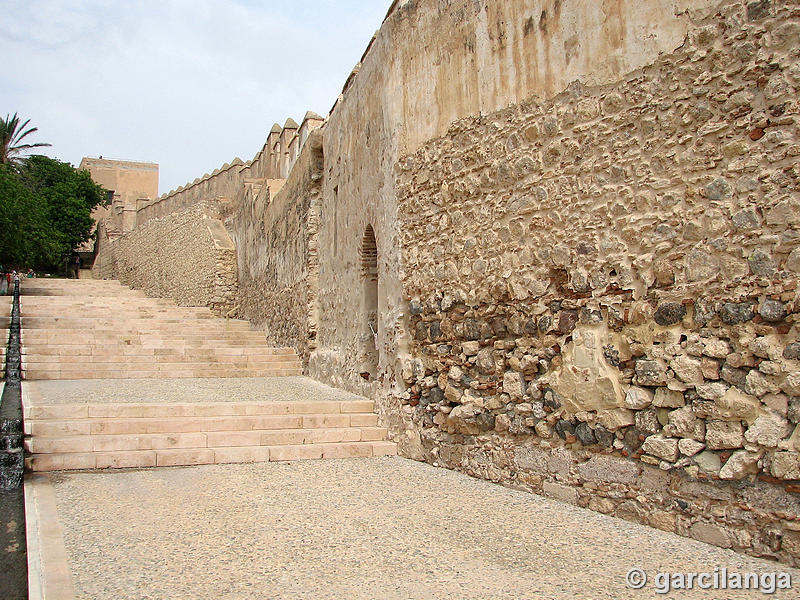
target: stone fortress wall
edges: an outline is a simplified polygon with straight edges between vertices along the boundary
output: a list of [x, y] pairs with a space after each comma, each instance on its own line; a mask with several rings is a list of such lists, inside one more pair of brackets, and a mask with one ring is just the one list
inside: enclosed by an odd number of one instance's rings
[[[114, 265], [170, 260], [169, 253], [144, 252], [146, 238], [169, 237], [190, 205], [212, 211], [235, 247], [236, 299], [232, 311], [262, 326], [272, 343], [296, 345], [311, 377], [375, 397], [402, 454], [737, 550], [798, 564], [800, 557], [800, 335], [797, 327], [800, 218], [798, 109], [800, 8], [794, 0], [653, 0], [600, 2], [448, 0], [397, 0], [320, 130], [309, 133], [294, 155], [273, 153], [226, 169], [139, 210], [140, 243], [105, 249]], [[162, 283], [149, 291], [158, 295], [182, 294]], [[170, 265], [192, 270], [190, 255]]]

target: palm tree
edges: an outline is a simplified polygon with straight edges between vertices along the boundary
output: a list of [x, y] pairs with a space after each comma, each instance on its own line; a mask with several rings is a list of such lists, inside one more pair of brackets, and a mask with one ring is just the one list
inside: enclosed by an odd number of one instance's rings
[[0, 164], [15, 164], [22, 161], [21, 153], [33, 148], [51, 146], [51, 144], [47, 143], [21, 144], [20, 142], [27, 136], [37, 131], [39, 128], [33, 127], [26, 129], [29, 123], [30, 119], [21, 124], [19, 118], [16, 113], [11, 117], [8, 116], [4, 119], [0, 118]]

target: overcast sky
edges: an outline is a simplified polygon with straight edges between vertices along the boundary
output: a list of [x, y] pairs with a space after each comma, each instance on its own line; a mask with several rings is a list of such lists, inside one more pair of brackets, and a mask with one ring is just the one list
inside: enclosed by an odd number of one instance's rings
[[83, 156], [159, 162], [160, 168], [159, 192], [163, 194], [239, 157], [249, 161], [261, 148], [274, 121], [282, 125], [289, 116], [300, 122], [307, 109], [326, 116], [374, 32], [379, 28], [392, 0], [0, 0], [0, 55], [4, 58], [0, 76], [0, 114], [18, 114], [40, 130], [26, 140], [52, 143], [44, 153], [77, 166]]

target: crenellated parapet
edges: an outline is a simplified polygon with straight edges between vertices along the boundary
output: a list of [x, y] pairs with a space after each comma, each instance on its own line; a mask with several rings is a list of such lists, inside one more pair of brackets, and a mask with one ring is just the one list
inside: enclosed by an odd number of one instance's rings
[[249, 162], [244, 162], [238, 157], [223, 166], [153, 200], [144, 200], [137, 206], [135, 224], [139, 226], [153, 218], [161, 217], [203, 201], [219, 202], [231, 199], [245, 186], [245, 182], [256, 180], [285, 180], [291, 171], [301, 151], [311, 132], [322, 127], [326, 119], [309, 110], [305, 115], [301, 125], [289, 117], [282, 128], [277, 122], [272, 128], [262, 149]]

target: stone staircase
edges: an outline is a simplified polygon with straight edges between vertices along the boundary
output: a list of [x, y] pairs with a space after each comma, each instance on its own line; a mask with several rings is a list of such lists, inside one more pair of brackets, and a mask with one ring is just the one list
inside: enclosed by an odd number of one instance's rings
[[178, 307], [168, 300], [148, 298], [109, 280], [26, 280], [21, 291], [23, 366], [23, 403], [28, 471], [151, 467], [225, 463], [396, 455], [396, 444], [386, 441], [387, 430], [379, 425], [372, 401], [301, 377], [301, 365], [293, 349], [269, 348], [262, 333], [252, 330], [247, 322], [216, 318], [207, 309]]
[[142, 292], [130, 290], [116, 281], [35, 279], [24, 281], [21, 294], [22, 358], [23, 379], [32, 380], [53, 379], [215, 377], [252, 377], [302, 374], [302, 367], [293, 349], [267, 347], [264, 334], [253, 329], [247, 321], [215, 318], [208, 308], [177, 307], [171, 300], [145, 297]]
[[396, 454], [395, 444], [386, 440], [387, 429], [378, 426], [378, 419], [370, 400], [314, 401], [274, 401], [239, 403], [225, 402], [180, 403], [176, 404], [128, 403], [37, 405], [24, 385], [23, 397], [26, 450], [32, 454], [26, 461], [27, 469], [34, 471], [148, 467], [227, 463], [380, 456]]

